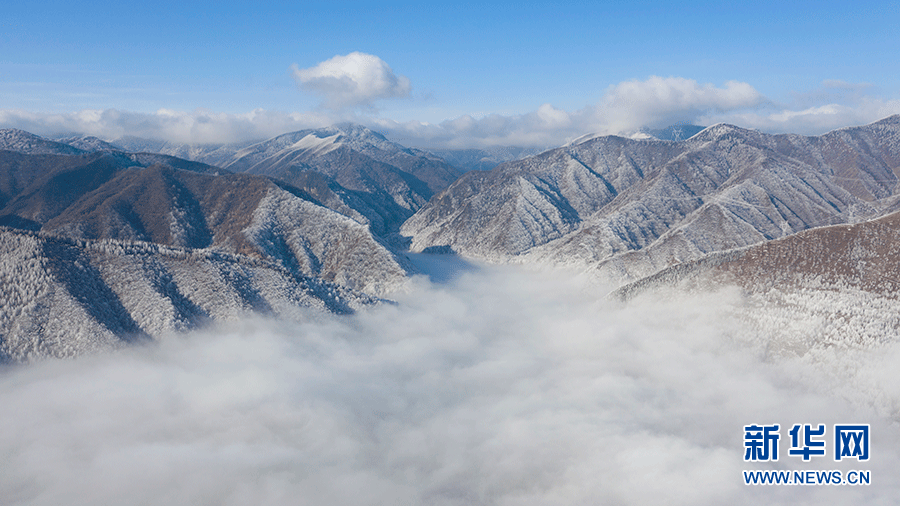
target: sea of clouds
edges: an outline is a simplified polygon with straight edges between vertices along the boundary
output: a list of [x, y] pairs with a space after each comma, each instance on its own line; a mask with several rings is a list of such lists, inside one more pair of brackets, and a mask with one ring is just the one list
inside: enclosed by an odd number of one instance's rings
[[[431, 259], [432, 278], [418, 277], [410, 290], [389, 303], [345, 318], [311, 314], [305, 321], [246, 320], [114, 353], [14, 367], [0, 371], [0, 504], [442, 505], [709, 504], [896, 504], [900, 497], [900, 468], [898, 345], [773, 357], [761, 343], [779, 336], [747, 336], [739, 292], [669, 296], [648, 295], [625, 304], [605, 299], [606, 291], [579, 275], [556, 272], [531, 272], [509, 267], [474, 267], [447, 271]], [[781, 423], [783, 438], [792, 424], [867, 423], [871, 424], [871, 461], [834, 463], [831, 454], [808, 463], [784, 453], [778, 463], [744, 463], [743, 425]], [[873, 484], [867, 487], [752, 487], [742, 484], [743, 469], [869, 469]]]

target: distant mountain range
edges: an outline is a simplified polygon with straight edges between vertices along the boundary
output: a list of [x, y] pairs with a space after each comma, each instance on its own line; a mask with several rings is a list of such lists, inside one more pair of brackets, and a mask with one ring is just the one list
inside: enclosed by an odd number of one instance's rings
[[387, 140], [384, 136], [359, 125], [342, 124], [331, 127], [288, 133], [262, 142], [212, 145], [188, 145], [126, 137], [107, 143], [92, 137], [67, 137], [59, 140], [84, 149], [92, 147], [98, 150], [120, 149], [130, 152], [153, 152], [191, 160], [222, 168], [228, 171], [269, 176], [299, 187], [315, 188], [320, 193], [317, 197], [332, 209], [358, 220], [363, 219], [376, 234], [389, 241], [397, 241], [396, 233], [403, 222], [430, 199], [435, 192], [443, 189], [460, 175], [460, 171], [428, 152], [405, 147]]
[[290, 133], [257, 143], [190, 146], [129, 138], [107, 141], [84, 135], [49, 140], [20, 130], [0, 130], [0, 359], [11, 361], [76, 354], [190, 328], [206, 321], [232, 319], [248, 311], [288, 315], [312, 309], [341, 313], [375, 302], [403, 285], [412, 269], [404, 251], [450, 252], [495, 262], [522, 262], [574, 266], [622, 288], [623, 298], [656, 287], [702, 283], [739, 285], [760, 304], [788, 305], [761, 287], [779, 287], [780, 298], [809, 293], [832, 309], [852, 291], [868, 304], [885, 306], [900, 278], [892, 262], [900, 204], [900, 115], [869, 125], [842, 129], [817, 137], [770, 135], [723, 124], [644, 133], [674, 140], [593, 136], [527, 157], [528, 150], [475, 150], [443, 154], [468, 169], [506, 159], [490, 170], [461, 171], [434, 153], [404, 147], [367, 128], [348, 124]]
[[497, 147], [462, 149], [432, 149], [428, 151], [465, 172], [473, 170], [479, 170], [483, 171], [490, 170], [500, 164], [505, 162], [519, 160], [533, 156], [545, 150], [544, 148], [530, 148], [511, 146], [495, 146]]

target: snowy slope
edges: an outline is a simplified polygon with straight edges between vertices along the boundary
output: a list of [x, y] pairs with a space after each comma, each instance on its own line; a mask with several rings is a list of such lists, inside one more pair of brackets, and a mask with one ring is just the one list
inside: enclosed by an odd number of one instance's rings
[[683, 142], [598, 137], [553, 150], [525, 160], [503, 164], [488, 173], [467, 173], [406, 222], [400, 232], [411, 237], [413, 251], [445, 245], [462, 254], [497, 261], [508, 261], [518, 257], [531, 261], [601, 267], [611, 279], [636, 279], [673, 264], [695, 259], [712, 252], [759, 243], [810, 228], [862, 220], [889, 211], [897, 191], [896, 169], [900, 168], [900, 115], [871, 125], [839, 130], [822, 136], [768, 135], [728, 125], [715, 125]]
[[26, 361], [49, 357], [67, 357], [162, 337], [174, 332], [191, 329], [210, 321], [233, 320], [252, 312], [302, 318], [304, 308], [345, 314], [377, 300], [342, 286], [296, 273], [275, 262], [210, 250], [176, 248], [141, 242], [101, 241], [84, 241], [0, 227], [0, 358], [5, 361]]
[[0, 150], [0, 349], [0, 360], [20, 361], [52, 356], [69, 356], [186, 330], [208, 320], [232, 319], [248, 312], [293, 316], [303, 308], [342, 314], [405, 286], [409, 264], [372, 234], [367, 219], [345, 204], [354, 198], [319, 174], [308, 173], [302, 189], [259, 175], [235, 174], [207, 165], [158, 154], [101, 151], [74, 155], [32, 154]]
[[900, 307], [897, 296], [900, 285], [900, 213], [896, 212], [874, 220], [850, 225], [838, 225], [803, 231], [785, 238], [726, 252], [715, 253], [701, 259], [672, 267], [620, 288], [614, 295], [627, 300], [643, 294], [663, 292], [670, 287], [680, 291], [712, 291], [730, 286], [738, 286], [744, 299], [743, 318], [759, 336], [780, 336], [773, 353], [803, 353], [812, 346], [871, 347], [894, 340], [900, 324]]
[[53, 139], [57, 142], [66, 144], [86, 152], [109, 151], [128, 151], [119, 146], [100, 139], [95, 136], [85, 135], [74, 135]]
[[85, 151], [62, 142], [57, 142], [17, 129], [0, 129], [0, 150], [5, 150], [18, 152], [28, 154], [62, 154], [71, 155], [84, 153]]
[[367, 224], [374, 233], [396, 243], [396, 233], [402, 223], [439, 191], [444, 189], [461, 174], [458, 170], [430, 153], [406, 147], [390, 141], [380, 134], [359, 125], [344, 123], [329, 127], [287, 133], [261, 142], [212, 145], [189, 145], [129, 138], [114, 141], [129, 150], [161, 153], [210, 164], [238, 173], [244, 172], [272, 177], [298, 187], [304, 186], [310, 179], [310, 172], [322, 176], [316, 184], [329, 186], [330, 208]]
[[[137, 155], [97, 153], [89, 155], [54, 157], [12, 154], [0, 157], [0, 174], [23, 183], [7, 188], [0, 186], [1, 224], [81, 239], [106, 239], [153, 242], [160, 245], [191, 248], [211, 248], [230, 253], [240, 253], [276, 261], [300, 273], [333, 281], [376, 295], [392, 290], [405, 279], [405, 271], [397, 257], [372, 235], [365, 223], [331, 210], [305, 191], [264, 177], [245, 174], [219, 174], [175, 169], [168, 165], [134, 166], [133, 157], [147, 157], [154, 161], [164, 155]], [[181, 161], [204, 169], [210, 167], [194, 162]]]
[[297, 185], [311, 172], [319, 173], [351, 194], [343, 203], [367, 218], [374, 232], [381, 235], [391, 235], [399, 228], [400, 224], [426, 203], [434, 193], [445, 188], [458, 177], [459, 171], [434, 156], [424, 152], [403, 147], [364, 127], [350, 124], [343, 124], [332, 127], [288, 133], [238, 151], [229, 160], [223, 161], [222, 166], [230, 171], [266, 175]]

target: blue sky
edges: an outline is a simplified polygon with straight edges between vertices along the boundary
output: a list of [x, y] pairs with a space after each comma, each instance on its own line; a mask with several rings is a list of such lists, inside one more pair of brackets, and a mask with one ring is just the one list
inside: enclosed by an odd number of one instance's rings
[[[373, 126], [411, 144], [457, 146], [500, 144], [554, 145], [588, 132], [631, 134], [642, 126], [662, 126], [670, 122], [730, 122], [750, 128], [815, 134], [845, 125], [865, 123], [900, 111], [900, 78], [898, 74], [900, 3], [871, 1], [864, 9], [845, 2], [755, 2], [729, 7], [714, 2], [542, 3], [483, 2], [267, 3], [264, 8], [243, 2], [67, 3], [46, 1], [39, 6], [22, 2], [5, 6], [0, 31], [0, 127], [20, 127], [48, 135], [54, 131], [81, 131], [110, 138], [127, 133], [198, 143], [270, 136], [288, 130], [350, 120]], [[367, 81], [345, 68], [369, 68]], [[331, 70], [319, 65], [332, 60]], [[342, 64], [344, 74], [332, 74]]]

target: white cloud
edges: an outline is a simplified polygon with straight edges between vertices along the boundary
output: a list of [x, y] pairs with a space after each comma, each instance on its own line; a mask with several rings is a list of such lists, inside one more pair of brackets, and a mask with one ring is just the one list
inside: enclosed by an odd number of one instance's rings
[[694, 80], [675, 77], [665, 78], [654, 76], [644, 81], [628, 81], [609, 87], [595, 110], [597, 121], [607, 130], [614, 132], [634, 131], [644, 126], [653, 127], [664, 127], [680, 121], [691, 120], [709, 111], [730, 111], [751, 108], [762, 104], [767, 100], [749, 84], [735, 81], [728, 81], [723, 89], [708, 83], [702, 85]]
[[[512, 268], [490, 268], [458, 278], [453, 285], [432, 286], [424, 282], [398, 302], [344, 318], [313, 317], [302, 323], [246, 321], [115, 354], [6, 370], [0, 377], [0, 452], [3, 456], [0, 502], [7, 504], [419, 504], [467, 505], [476, 504], [856, 504], [899, 497], [898, 437], [892, 423], [898, 403], [896, 345], [885, 345], [877, 353], [828, 348], [815, 358], [766, 358], [764, 346], [739, 338], [746, 324], [729, 311], [741, 298], [729, 292], [659, 300], [643, 299], [624, 306], [603, 301], [600, 290], [583, 280], [557, 273], [526, 273]], [[742, 425], [757, 423], [872, 423], [871, 487], [746, 487], [741, 482], [741, 470], [772, 467], [743, 462]], [[866, 389], [855, 389], [855, 404], [836, 395], [832, 386], [848, 371], [859, 371]], [[844, 464], [782, 458], [779, 468], [834, 469]], [[866, 408], [870, 401], [890, 409], [885, 415]]]
[[90, 110], [61, 114], [43, 114], [20, 110], [0, 110], [0, 128], [18, 128], [40, 135], [52, 135], [70, 133], [82, 133], [112, 140], [126, 135], [191, 144], [206, 143], [223, 143], [272, 137], [290, 131], [327, 126], [341, 120], [338, 116], [314, 113], [287, 113], [258, 109], [245, 114], [221, 113], [200, 109], [189, 112], [161, 109], [153, 113], [142, 113], [109, 109], [105, 110]]
[[292, 66], [294, 77], [301, 88], [323, 96], [325, 107], [335, 109], [349, 107], [370, 106], [378, 99], [408, 97], [411, 90], [410, 80], [406, 77], [396, 75], [386, 62], [377, 56], [359, 52], [353, 52], [347, 55], [338, 55], [311, 68], [300, 69], [296, 65]]
[[609, 87], [597, 103], [576, 111], [564, 111], [545, 103], [534, 112], [518, 115], [489, 115], [479, 119], [465, 116], [435, 124], [426, 124], [415, 121], [400, 123], [385, 119], [373, 120], [374, 126], [398, 138], [407, 138], [418, 146], [459, 148], [498, 145], [514, 145], [555, 147], [586, 134], [630, 136], [643, 127], [657, 128], [680, 123], [707, 125], [724, 122], [772, 133], [793, 133], [817, 135], [842, 127], [867, 124], [900, 113], [900, 99], [886, 99], [865, 95], [868, 85], [826, 80], [822, 89], [800, 95], [793, 104], [780, 104], [772, 102], [747, 83], [730, 81], [720, 88], [710, 83], [702, 84], [690, 79], [652, 77], [643, 81], [628, 81]]
[[[198, 109], [190, 112], [162, 109], [151, 114], [116, 110], [88, 110], [64, 114], [48, 114], [17, 110], [0, 110], [0, 127], [20, 128], [41, 135], [79, 131], [107, 139], [128, 135], [189, 143], [217, 143], [266, 138], [295, 130], [325, 126], [344, 121], [364, 124], [407, 146], [442, 148], [463, 148], [507, 145], [552, 148], [587, 134], [630, 136], [642, 127], [661, 127], [679, 123], [707, 125], [724, 122], [772, 133], [792, 133], [818, 135], [837, 128], [870, 123], [900, 112], [900, 99], [887, 99], [867, 94], [871, 86], [826, 80], [820, 89], [796, 94], [791, 103], [775, 103], [762, 95], [748, 83], [730, 81], [721, 86], [675, 77], [651, 77], [642, 81], [628, 81], [608, 87], [598, 102], [576, 111], [566, 111], [545, 103], [532, 112], [515, 115], [490, 114], [479, 117], [465, 115], [436, 123], [414, 121], [400, 122], [373, 114], [371, 109], [347, 108], [339, 110], [291, 113], [257, 109], [245, 114], [230, 114]], [[353, 53], [342, 59], [356, 55], [375, 59], [368, 71], [335, 70], [322, 64], [309, 70], [325, 76], [319, 83], [330, 83], [328, 75], [344, 83], [325, 96], [334, 106], [367, 105], [380, 98], [408, 93], [408, 80], [396, 76], [378, 57]], [[347, 79], [338, 78], [342, 71]]]
[[460, 147], [500, 145], [517, 145], [554, 147], [589, 133], [630, 135], [642, 127], [662, 127], [681, 122], [692, 122], [705, 114], [749, 109], [766, 103], [766, 99], [749, 84], [730, 80], [722, 87], [677, 77], [663, 78], [654, 76], [642, 81], [628, 81], [609, 87], [599, 101], [578, 111], [568, 112], [546, 103], [533, 112], [512, 116], [490, 115], [477, 119], [466, 116], [426, 126], [417, 122], [399, 123], [383, 120], [380, 125], [399, 136], [422, 135], [420, 145], [440, 147]]
[[571, 122], [571, 116], [565, 111], [558, 109], [549, 104], [544, 104], [539, 107], [536, 113], [538, 118], [544, 122], [547, 127], [554, 128], [565, 128], [570, 126]]
[[817, 135], [843, 127], [867, 124], [900, 113], [900, 99], [885, 99], [864, 96], [839, 103], [829, 103], [799, 108], [788, 106], [774, 107], [753, 111], [741, 111], [724, 114], [712, 114], [700, 116], [698, 121], [708, 124], [723, 122], [731, 123], [746, 128], [753, 128], [772, 133], [797, 133], [811, 135]]

